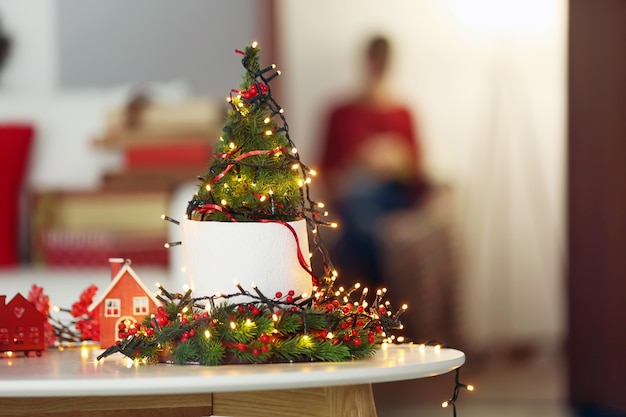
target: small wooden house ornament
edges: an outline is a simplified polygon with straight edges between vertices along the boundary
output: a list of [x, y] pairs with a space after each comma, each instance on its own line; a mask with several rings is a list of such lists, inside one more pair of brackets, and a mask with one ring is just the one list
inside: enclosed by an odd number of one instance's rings
[[13, 352], [22, 351], [27, 357], [30, 352], [34, 352], [38, 357], [46, 349], [45, 338], [45, 324], [48, 320], [45, 314], [41, 313], [34, 305], [18, 292], [9, 303], [6, 303], [6, 295], [0, 295], [0, 352]]
[[89, 313], [99, 308], [100, 338], [100, 346], [107, 349], [119, 340], [119, 331], [121, 323], [128, 328], [140, 323], [161, 304], [142, 282], [130, 265], [130, 260], [121, 258], [113, 258], [109, 259], [111, 266], [111, 284], [88, 308]]

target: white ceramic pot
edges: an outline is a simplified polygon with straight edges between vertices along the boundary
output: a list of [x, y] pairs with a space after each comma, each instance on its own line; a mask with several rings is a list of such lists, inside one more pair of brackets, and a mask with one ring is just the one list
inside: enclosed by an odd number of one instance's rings
[[[237, 281], [246, 290], [252, 292], [253, 283], [267, 296], [272, 297], [279, 291], [286, 295], [289, 290], [294, 290], [296, 294], [311, 294], [312, 284], [311, 276], [301, 265], [298, 259], [296, 239], [288, 227], [279, 223], [195, 221], [184, 218], [181, 222], [182, 244], [187, 277], [196, 297], [218, 294], [230, 294], [239, 292], [233, 281]], [[301, 252], [308, 265], [309, 253], [307, 227], [305, 219], [287, 223], [296, 231]], [[241, 302], [240, 298], [230, 301]]]

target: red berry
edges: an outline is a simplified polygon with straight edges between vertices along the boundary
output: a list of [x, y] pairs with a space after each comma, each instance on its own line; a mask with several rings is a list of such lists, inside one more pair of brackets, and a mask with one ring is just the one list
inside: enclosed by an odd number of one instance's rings
[[363, 327], [364, 325], [364, 324], [363, 320], [358, 320], [356, 324], [357, 324], [358, 327]]
[[271, 341], [271, 337], [267, 334], [262, 334], [260, 337], [260, 341], [265, 344], [269, 343]]
[[361, 345], [362, 342], [360, 338], [356, 337], [358, 338], [354, 338], [353, 343], [357, 346]]
[[203, 312], [202, 316], [203, 318], [207, 318], [209, 317], [209, 313], [206, 311], [204, 312]]
[[359, 313], [363, 313], [364, 312], [364, 308], [361, 306], [360, 305], [357, 309], [358, 314]]
[[182, 317], [180, 321], [181, 321], [182, 324], [188, 324], [189, 321], [188, 320], [186, 317]]
[[385, 314], [387, 310], [384, 306], [380, 306], [382, 307], [379, 307], [379, 313], [381, 314]]
[[377, 333], [381, 333], [383, 330], [382, 326], [378, 325], [377, 325], [375, 329]]
[[243, 314], [245, 311], [245, 307], [243, 306], [239, 306], [238, 308], [238, 312], [241, 314]]
[[356, 336], [358, 335], [358, 331], [355, 329], [353, 329], [351, 333], [352, 333], [352, 336]]
[[201, 314], [195, 313], [194, 312], [193, 319], [195, 320], [199, 320], [201, 316], [199, 315]]
[[282, 292], [278, 291], [277, 293], [276, 291], [276, 295], [275, 293], [276, 298], [281, 298], [283, 296]]
[[189, 336], [191, 337], [193, 337], [197, 334], [196, 333], [195, 329], [190, 329], [189, 332]]
[[154, 329], [150, 327], [146, 328], [146, 333], [148, 336], [152, 336], [154, 333]]
[[241, 343], [240, 342], [237, 346], [237, 349], [241, 352], [245, 352], [247, 348], [245, 344]]
[[347, 307], [343, 307], [342, 310], [344, 314], [348, 314], [350, 311], [350, 309], [346, 306]]
[[332, 303], [335, 308], [338, 307], [339, 307], [339, 301], [337, 300], [333, 300]]
[[293, 296], [295, 295], [295, 291], [293, 290], [289, 290], [288, 293], [289, 296]]
[[253, 307], [252, 312], [253, 315], [256, 316], [260, 314], [260, 309], [256, 308], [258, 307]]
[[261, 345], [261, 350], [263, 353], [267, 353], [269, 350], [268, 346], [267, 345], [263, 345], [262, 347]]
[[350, 336], [346, 335], [343, 337], [343, 339], [345, 342], [349, 342], [350, 340]]
[[292, 303], [293, 301], [293, 296], [289, 295], [286, 298], [286, 302], [288, 303]]
[[332, 304], [328, 304], [327, 303], [326, 308], [328, 311], [332, 311], [334, 307], [333, 306]]
[[257, 348], [253, 348], [252, 353], [255, 356], [259, 356], [260, 352], [261, 351]]

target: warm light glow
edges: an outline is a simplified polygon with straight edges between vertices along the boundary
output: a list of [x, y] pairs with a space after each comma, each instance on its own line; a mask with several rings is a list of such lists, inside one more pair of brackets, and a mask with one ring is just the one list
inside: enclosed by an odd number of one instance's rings
[[209, 330], [205, 330], [204, 334], [207, 339], [211, 338], [211, 334]]
[[444, 408], [447, 408], [449, 404], [448, 401], [444, 401], [442, 404], [443, 409]]
[[316, 205], [320, 208], [324, 208], [325, 207], [324, 203], [320, 202]]
[[307, 177], [305, 181], [307, 184], [310, 184], [312, 180], [310, 177]]
[[332, 222], [330, 225], [331, 228], [337, 228], [338, 226], [339, 225], [335, 222]]
[[11, 351], [6, 351], [5, 353], [7, 357], [11, 358], [13, 356], [13, 352]]
[[266, 136], [271, 136], [273, 133], [273, 131], [271, 130], [266, 130], [265, 133]]
[[251, 326], [252, 322], [250, 318], [248, 318], [245, 323], [247, 326]]
[[270, 123], [271, 119], [270, 117], [266, 117], [264, 120], [265, 125], [266, 124]]
[[235, 149], [235, 144], [232, 142], [230, 142], [229, 145], [228, 145], [231, 150], [234, 149]]
[[227, 205], [227, 201], [225, 199], [221, 199], [221, 205], [223, 206]]
[[236, 329], [236, 323], [232, 321], [231, 320], [230, 325], [231, 329]]
[[407, 304], [403, 304], [401, 308], [403, 309], [401, 310], [406, 310], [408, 309], [408, 305]]
[[88, 347], [82, 346], [80, 352], [81, 358], [86, 359], [90, 358], [89, 357], [89, 349], [87, 348]]
[[165, 243], [164, 246], [166, 248], [170, 248], [170, 244], [169, 243]]
[[266, 201], [267, 197], [264, 195], [263, 195], [259, 198], [260, 202], [262, 202]]
[[183, 306], [182, 312], [183, 314], [187, 313], [188, 309], [188, 308], [186, 305], [184, 308]]
[[304, 185], [304, 181], [302, 179], [298, 179], [298, 186], [301, 187]]
[[293, 164], [291, 168], [294, 170], [296, 170], [300, 168], [300, 164], [296, 163], [294, 164]]
[[277, 314], [274, 313], [272, 316], [273, 321], [278, 321], [278, 317]]
[[257, 48], [258, 44], [257, 40], [256, 42], [255, 40], [251, 45], [251, 47], [254, 48], [252, 49]]
[[317, 175], [317, 172], [315, 170], [311, 169], [309, 172], [310, 175], [315, 176]]
[[293, 147], [291, 151], [294, 155], [298, 153], [298, 152], [297, 148]]
[[57, 312], [61, 312], [59, 311], [61, 310], [59, 306], [54, 306], [52, 307], [53, 311]]
[[211, 191], [211, 187], [210, 184], [206, 184], [205, 188], [206, 190], [207, 191]]
[[327, 338], [329, 339], [332, 339], [334, 336], [332, 332], [330, 332], [327, 334]]
[[470, 385], [467, 385], [466, 389], [469, 391], [474, 391], [475, 387], [473, 385], [469, 384]]

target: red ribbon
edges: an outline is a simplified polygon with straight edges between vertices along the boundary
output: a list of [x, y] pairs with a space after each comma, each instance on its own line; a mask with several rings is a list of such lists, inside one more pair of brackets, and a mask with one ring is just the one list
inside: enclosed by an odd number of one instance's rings
[[263, 219], [259, 222], [266, 223], [277, 223], [287, 227], [292, 234], [296, 242], [298, 260], [302, 268], [311, 276], [314, 287], [315, 286], [319, 285], [319, 279], [313, 272], [311, 267], [310, 267], [301, 251], [299, 239], [297, 233], [293, 227], [285, 221], [279, 220], [273, 220]]
[[[240, 155], [233, 160], [236, 161], [240, 161], [248, 157], [258, 155], [267, 154], [271, 155], [280, 152], [287, 152], [287, 148], [278, 148], [270, 150], [260, 150], [250, 151]], [[211, 183], [215, 183], [221, 179], [231, 170], [235, 163], [231, 163], [219, 174], [210, 180]], [[236, 150], [229, 154], [223, 154], [215, 155], [216, 157], [224, 159], [225, 158], [232, 155]]]
[[223, 213], [224, 214], [233, 222], [237, 222], [237, 220], [221, 206], [216, 204], [208, 203], [209, 204], [204, 204], [201, 206], [195, 209], [196, 212], [204, 213], [206, 214], [210, 214], [218, 211]]

